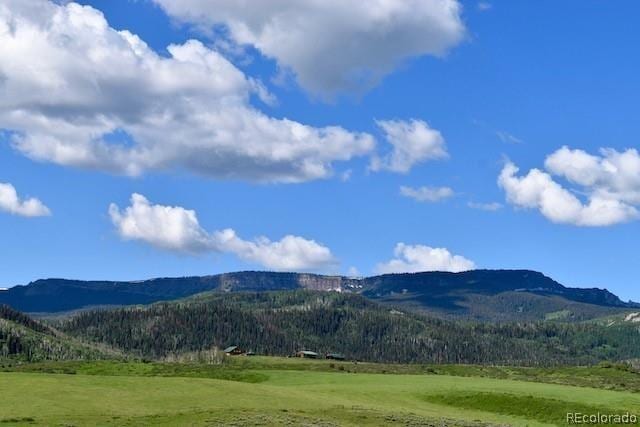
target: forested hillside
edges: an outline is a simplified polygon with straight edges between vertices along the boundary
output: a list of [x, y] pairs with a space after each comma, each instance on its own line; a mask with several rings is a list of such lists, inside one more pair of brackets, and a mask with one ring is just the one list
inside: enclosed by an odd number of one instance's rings
[[100, 349], [95, 346], [84, 344], [53, 329], [5, 305], [0, 305], [0, 360], [38, 361], [47, 360], [62, 360], [97, 359], [114, 356], [116, 352]]
[[640, 334], [637, 329], [626, 324], [618, 324], [608, 327], [595, 323], [563, 323], [549, 322], [500, 324], [455, 322], [389, 308], [368, 300], [360, 295], [305, 291], [256, 293], [208, 293], [177, 302], [155, 304], [150, 306], [85, 312], [61, 323], [60, 327], [69, 334], [112, 346], [144, 357], [159, 358], [178, 353], [235, 345], [267, 355], [289, 355], [302, 348], [319, 352], [341, 352], [351, 360], [398, 362], [508, 364], [529, 365], [586, 364], [604, 360], [618, 360], [640, 357]]
[[393, 274], [371, 277], [366, 279], [362, 294], [369, 298], [380, 302], [451, 317], [485, 321], [531, 321], [552, 318], [556, 320], [579, 321], [617, 313], [638, 306], [634, 303], [622, 301], [616, 296], [605, 289], [589, 288], [574, 288], [566, 287], [539, 272], [527, 270], [473, 270], [458, 273], [436, 272]]

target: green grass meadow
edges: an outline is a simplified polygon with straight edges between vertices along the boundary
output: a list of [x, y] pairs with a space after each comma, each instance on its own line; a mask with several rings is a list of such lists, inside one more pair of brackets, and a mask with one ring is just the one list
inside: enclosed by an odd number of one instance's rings
[[[342, 426], [465, 426], [498, 425], [528, 426], [565, 425], [566, 412], [598, 413], [640, 413], [640, 395], [634, 392], [542, 382], [542, 371], [537, 372], [535, 382], [474, 375], [482, 368], [468, 367], [465, 377], [464, 367], [457, 367], [457, 372], [424, 373], [415, 373], [423, 368], [406, 365], [385, 365], [318, 362], [287, 359], [243, 358], [221, 367], [215, 366], [128, 362], [79, 362], [8, 366], [0, 374], [0, 425], [105, 426], [273, 425]], [[597, 371], [590, 370], [574, 376], [598, 376]], [[506, 371], [495, 371], [493, 377], [513, 375]], [[638, 374], [626, 373], [629, 379]]]

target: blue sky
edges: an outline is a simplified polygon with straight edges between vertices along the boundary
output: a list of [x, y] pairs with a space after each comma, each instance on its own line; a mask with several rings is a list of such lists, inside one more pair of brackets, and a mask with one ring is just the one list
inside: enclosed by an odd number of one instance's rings
[[[171, 101], [152, 90], [138, 90], [145, 80], [128, 82], [127, 66], [108, 61], [93, 68], [83, 60], [83, 50], [69, 51], [71, 65], [61, 65], [33, 47], [18, 60], [16, 50], [0, 48], [0, 92], [5, 102], [0, 101], [0, 182], [16, 190], [19, 200], [6, 202], [0, 216], [2, 241], [0, 285], [23, 284], [38, 278], [126, 279], [207, 274], [246, 269], [304, 270], [369, 275], [377, 272], [426, 269], [521, 268], [539, 270], [566, 285], [605, 287], [624, 298], [639, 300], [635, 268], [640, 262], [637, 249], [640, 173], [636, 161], [640, 123], [635, 116], [640, 89], [637, 17], [640, 5], [632, 1], [617, 2], [615, 7], [598, 1], [536, 2], [443, 2], [456, 7], [418, 25], [401, 37], [389, 29], [387, 54], [374, 34], [359, 35], [358, 56], [338, 44], [333, 55], [318, 47], [313, 32], [284, 31], [285, 37], [309, 37], [294, 46], [310, 46], [304, 53], [274, 45], [263, 35], [254, 39], [233, 33], [237, 22], [255, 23], [256, 17], [228, 6], [228, 15], [211, 13], [204, 1], [112, 1], [81, 1], [103, 13], [110, 29], [135, 33], [163, 58], [173, 58], [166, 46], [194, 39], [234, 67], [217, 75], [223, 81], [211, 89], [207, 72], [187, 76], [192, 87], [163, 89], [180, 98], [192, 89], [200, 110], [223, 106], [198, 96], [204, 91], [231, 93], [243, 114], [270, 118], [278, 129], [284, 118], [318, 129], [339, 125], [351, 139], [345, 143], [323, 136], [289, 165], [271, 163], [274, 157], [208, 159], [209, 146], [185, 160], [180, 152], [157, 162], [129, 156], [122, 167], [116, 155], [88, 158], [51, 146], [73, 140], [65, 149], [81, 151], [107, 128], [127, 129], [103, 141], [127, 150], [150, 124], [126, 109], [140, 101], [147, 110]], [[326, 76], [341, 76], [341, 59], [371, 72], [372, 64], [384, 64], [375, 82], [332, 85]], [[87, 39], [69, 46], [93, 45], [96, 30], [69, 30], [71, 19], [52, 29], [43, 25], [64, 6], [50, 4], [37, 24], [59, 37]], [[231, 133], [231, 144], [268, 144], [277, 130], [253, 127], [248, 140]], [[112, 104], [86, 101], [81, 83], [91, 80]], [[401, 195], [402, 186], [429, 193], [447, 187], [438, 200], [419, 200]], [[405, 138], [417, 141], [399, 168], [390, 160]], [[149, 142], [167, 148], [190, 130], [176, 125], [175, 137], [157, 143], [165, 135], [152, 133]], [[28, 3], [9, 1], [0, 22], [18, 18]], [[44, 90], [56, 75], [75, 98]], [[394, 146], [382, 123], [395, 124], [402, 140]], [[327, 170], [299, 170], [299, 162], [320, 160]], [[49, 213], [19, 204], [30, 197], [37, 198]], [[419, 146], [433, 155], [434, 144], [446, 150], [446, 156], [419, 155]], [[497, 182], [507, 164], [517, 165], [520, 170]], [[82, 113], [68, 113], [76, 107], [94, 112], [90, 124]], [[429, 134], [410, 134], [415, 123], [426, 125]], [[265, 102], [249, 80], [271, 94]], [[328, 70], [317, 76], [308, 61]], [[280, 11], [266, 7], [259, 19]], [[160, 68], [145, 68], [150, 81]], [[3, 32], [0, 24], [0, 38], [21, 35]], [[137, 204], [130, 200], [134, 193], [143, 196]], [[371, 167], [375, 158], [381, 159], [383, 167]], [[295, 140], [278, 147], [294, 149]], [[244, 83], [228, 83], [242, 74]], [[307, 10], [293, 10], [304, 20]], [[41, 124], [42, 117], [52, 120], [46, 127]], [[409, 51], [395, 62], [394, 54]]]

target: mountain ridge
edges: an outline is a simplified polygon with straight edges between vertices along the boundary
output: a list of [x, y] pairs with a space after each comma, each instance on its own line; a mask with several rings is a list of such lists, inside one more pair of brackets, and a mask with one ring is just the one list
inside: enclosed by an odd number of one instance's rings
[[543, 304], [547, 311], [558, 311], [570, 306], [582, 312], [588, 308], [598, 307], [602, 309], [626, 309], [640, 307], [637, 303], [623, 301], [606, 289], [566, 287], [542, 273], [530, 270], [472, 270], [458, 273], [442, 272], [398, 273], [359, 278], [335, 275], [331, 276], [308, 273], [249, 271], [226, 273], [214, 275], [171, 278], [158, 278], [134, 281], [91, 281], [60, 279], [40, 279], [28, 284], [14, 287], [0, 293], [0, 303], [8, 304], [21, 311], [33, 313], [54, 313], [81, 309], [93, 306], [116, 306], [145, 304], [182, 298], [208, 291], [229, 292], [257, 292], [305, 289], [309, 290], [357, 293], [373, 300], [447, 314], [482, 317], [478, 313], [477, 300], [489, 305], [499, 297], [503, 300], [507, 299], [519, 311], [523, 307]]

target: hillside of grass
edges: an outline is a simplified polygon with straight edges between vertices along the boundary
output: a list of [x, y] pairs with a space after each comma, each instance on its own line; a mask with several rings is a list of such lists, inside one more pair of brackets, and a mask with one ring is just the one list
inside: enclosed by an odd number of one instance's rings
[[59, 323], [59, 327], [68, 334], [90, 342], [106, 344], [139, 357], [160, 359], [185, 353], [237, 345], [260, 354], [286, 356], [303, 349], [324, 353], [337, 352], [344, 354], [348, 359], [374, 362], [495, 364], [538, 366], [542, 365], [593, 364], [606, 360], [617, 361], [640, 357], [640, 333], [632, 325], [623, 323], [609, 326], [597, 322], [579, 323], [539, 322], [494, 324], [453, 321], [396, 309], [381, 305], [359, 295], [308, 291], [249, 293], [204, 293], [181, 301], [109, 310], [98, 310], [80, 313]]

